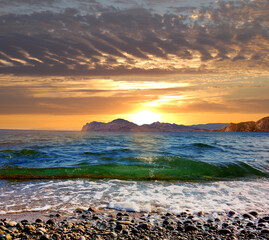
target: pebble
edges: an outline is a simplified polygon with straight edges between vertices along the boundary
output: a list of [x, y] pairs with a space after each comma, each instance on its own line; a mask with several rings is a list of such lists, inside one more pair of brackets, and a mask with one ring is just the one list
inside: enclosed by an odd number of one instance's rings
[[38, 223], [43, 223], [43, 220], [41, 219], [36, 219], [35, 222]]
[[22, 220], [21, 223], [25, 225], [27, 222], [28, 224], [28, 220]]
[[32, 232], [36, 231], [36, 227], [30, 224], [28, 226], [27, 224], [24, 228], [25, 231], [28, 232]]
[[48, 231], [44, 228], [41, 227], [36, 230], [38, 231], [42, 231], [40, 232], [46, 233]]
[[39, 230], [35, 232], [37, 233], [35, 234], [40, 235], [44, 235], [44, 232], [43, 232]]
[[197, 231], [198, 231], [197, 227], [196, 227], [193, 225], [188, 225], [184, 227], [186, 232]]
[[92, 219], [96, 220], [100, 218], [99, 217], [95, 215], [94, 216], [93, 214]]
[[205, 213], [202, 211], [200, 211], [196, 214], [200, 217], [205, 216]]
[[11, 240], [12, 238], [13, 237], [9, 234], [6, 235], [6, 240]]
[[230, 234], [232, 232], [228, 229], [222, 229], [218, 231], [219, 234], [224, 235]]
[[259, 214], [255, 211], [251, 211], [250, 213], [249, 211], [249, 214], [255, 217], [259, 216], [257, 215]]
[[[63, 239], [70, 240], [86, 240], [90, 239], [99, 240], [107, 240], [114, 239], [123, 240], [128, 239], [132, 240], [145, 239], [163, 239], [173, 240], [177, 239], [202, 240], [221, 240], [225, 239], [229, 240], [264, 239], [269, 239], [269, 217], [259, 217], [252, 211], [241, 215], [219, 215], [209, 218], [206, 214], [200, 218], [194, 217], [190, 212], [177, 215], [177, 217], [171, 213], [166, 213], [159, 215], [154, 213], [148, 214], [116, 212], [118, 211], [106, 210], [102, 211], [98, 210], [91, 214], [85, 210], [83, 214], [88, 217], [84, 218], [76, 213], [70, 217], [61, 216], [64, 220], [56, 222], [54, 218], [48, 219], [45, 225], [41, 219], [36, 219], [34, 223], [23, 220], [18, 223], [14, 221], [0, 220], [0, 240], [4, 239], [17, 240], [31, 239], [44, 240], [59, 240]], [[251, 215], [251, 219], [247, 216], [244, 217], [245, 214]]]
[[258, 222], [259, 223], [263, 223], [268, 222], [262, 218], [263, 219], [259, 219]]
[[110, 235], [111, 237], [116, 238], [117, 238], [117, 234], [115, 232], [111, 232]]
[[264, 221], [269, 222], [269, 216], [266, 216], [262, 218]]
[[188, 220], [186, 221], [184, 221], [183, 224], [185, 225], [192, 224], [192, 221]]
[[117, 217], [122, 216], [124, 215], [120, 212], [118, 213], [117, 213], [116, 217], [117, 215]]
[[97, 210], [97, 209], [93, 207], [89, 207], [88, 210], [90, 212], [96, 212]]
[[83, 213], [83, 210], [79, 209], [78, 210], [77, 208], [76, 213], [81, 214]]
[[17, 222], [13, 221], [9, 221], [11, 222], [7, 222], [9, 223], [7, 224], [9, 227], [13, 227], [17, 225]]
[[178, 225], [177, 227], [177, 231], [182, 232], [184, 229], [182, 225]]
[[269, 229], [263, 228], [262, 230], [261, 228], [261, 233], [264, 234], [269, 234]]
[[53, 225], [57, 222], [53, 219], [49, 219], [46, 223], [46, 224]]
[[145, 223], [140, 223], [142, 224], [139, 224], [137, 228], [139, 229], [143, 229], [148, 230], [150, 229], [150, 225]]
[[49, 240], [50, 238], [50, 236], [48, 235], [42, 235], [40, 238], [40, 240]]
[[253, 217], [253, 216], [247, 213], [245, 213], [244, 215], [243, 213], [243, 218], [245, 218], [252, 219]]
[[129, 221], [124, 221], [120, 220], [122, 221], [117, 221], [117, 223], [125, 225], [132, 225], [133, 223]]
[[129, 231], [127, 229], [123, 229], [122, 234], [127, 235], [129, 235]]
[[251, 233], [247, 236], [249, 240], [250, 239], [256, 239], [257, 237], [255, 234]]
[[6, 236], [5, 234], [0, 234], [0, 240], [4, 239], [3, 240], [7, 237]]
[[115, 230], [120, 231], [122, 231], [123, 227], [121, 224], [117, 224], [115, 228]]
[[235, 212], [231, 210], [231, 211], [228, 212], [228, 216], [232, 216], [235, 215]]
[[253, 222], [249, 222], [245, 225], [248, 227], [255, 227], [255, 224]]

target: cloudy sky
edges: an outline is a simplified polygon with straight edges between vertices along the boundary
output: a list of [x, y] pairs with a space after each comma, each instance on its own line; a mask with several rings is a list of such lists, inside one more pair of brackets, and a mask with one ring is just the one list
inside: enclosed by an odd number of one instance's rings
[[207, 0], [109, 0], [0, 0], [0, 128], [53, 129], [79, 129], [86, 123], [94, 120], [106, 122], [119, 117], [130, 120], [132, 115], [144, 110], [159, 114], [163, 122], [174, 122], [180, 124], [190, 124], [214, 122], [235, 122], [259, 119], [269, 114], [269, 0], [219, 0], [215, 1]]

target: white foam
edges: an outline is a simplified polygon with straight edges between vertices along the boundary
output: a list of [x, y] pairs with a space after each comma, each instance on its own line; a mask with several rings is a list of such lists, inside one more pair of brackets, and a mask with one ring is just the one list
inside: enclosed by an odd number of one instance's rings
[[130, 201], [123, 201], [119, 202], [117, 201], [113, 201], [109, 203], [107, 207], [110, 208], [118, 210], [124, 210], [132, 212], [151, 212], [151, 205], [152, 204], [148, 203], [145, 204], [133, 201], [129, 202]]
[[37, 181], [9, 184], [11, 183], [4, 183], [0, 185], [1, 198], [0, 205], [0, 214], [23, 211], [45, 211], [49, 210], [56, 211], [60, 210], [71, 212], [78, 208], [86, 209], [90, 206], [105, 207], [121, 210], [143, 212], [168, 212], [179, 213], [186, 210], [193, 212], [203, 211], [209, 213], [232, 210], [242, 213], [251, 210], [255, 210], [265, 214], [269, 212], [269, 179], [259, 179], [257, 180], [212, 182], [204, 183], [166, 182], [141, 182], [113, 180], [105, 181], [72, 180], [62, 181]]

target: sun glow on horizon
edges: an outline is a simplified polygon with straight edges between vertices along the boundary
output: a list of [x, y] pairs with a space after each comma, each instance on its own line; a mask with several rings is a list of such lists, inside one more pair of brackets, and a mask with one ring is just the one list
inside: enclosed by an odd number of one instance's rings
[[131, 121], [139, 125], [148, 124], [152, 124], [150, 123], [161, 121], [161, 114], [158, 114], [148, 110], [144, 110], [134, 114], [130, 115]]

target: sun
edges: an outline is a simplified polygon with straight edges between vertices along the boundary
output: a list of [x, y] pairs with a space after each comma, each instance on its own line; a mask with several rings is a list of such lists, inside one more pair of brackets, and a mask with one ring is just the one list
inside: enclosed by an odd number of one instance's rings
[[130, 115], [131, 121], [139, 125], [148, 124], [152, 124], [150, 123], [161, 121], [161, 114], [158, 114], [148, 110], [144, 110], [134, 114]]

